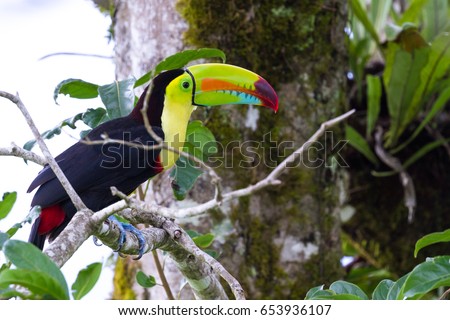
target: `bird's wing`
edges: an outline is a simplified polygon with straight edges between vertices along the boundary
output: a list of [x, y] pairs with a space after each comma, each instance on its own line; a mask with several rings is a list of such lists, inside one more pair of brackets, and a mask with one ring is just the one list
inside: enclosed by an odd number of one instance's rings
[[[110, 186], [116, 186], [121, 191], [121, 187], [129, 189], [135, 187], [131, 190], [122, 190], [129, 193], [140, 184], [158, 172], [160, 149], [148, 150], [115, 143], [99, 145], [92, 145], [81, 142], [77, 142], [57, 157], [55, 159], [76, 191], [80, 194], [90, 189], [98, 191], [105, 189], [108, 193]], [[145, 127], [128, 118], [120, 118], [103, 124], [92, 131], [87, 137], [92, 141], [101, 140], [101, 134], [106, 133], [111, 139], [118, 139], [150, 146], [155, 144], [155, 140], [149, 135]], [[49, 206], [68, 199], [67, 194], [51, 169], [47, 165], [38, 175], [29, 187], [28, 192], [40, 186], [34, 197], [31, 205]], [[162, 128], [153, 128], [157, 135], [163, 138]]]

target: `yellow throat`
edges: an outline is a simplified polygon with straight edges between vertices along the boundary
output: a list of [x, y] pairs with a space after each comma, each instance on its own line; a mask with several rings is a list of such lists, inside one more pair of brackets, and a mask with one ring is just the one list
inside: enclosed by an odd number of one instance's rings
[[[162, 127], [165, 137], [164, 141], [168, 146], [177, 149], [181, 152], [186, 138], [186, 130], [191, 114], [195, 108], [192, 104], [192, 86], [189, 91], [182, 87], [181, 82], [192, 81], [189, 75], [182, 75], [175, 79], [167, 86], [165, 95], [164, 106], [161, 117], [161, 121]], [[161, 153], [161, 160], [165, 170], [173, 166], [179, 157], [179, 154], [162, 148]]]

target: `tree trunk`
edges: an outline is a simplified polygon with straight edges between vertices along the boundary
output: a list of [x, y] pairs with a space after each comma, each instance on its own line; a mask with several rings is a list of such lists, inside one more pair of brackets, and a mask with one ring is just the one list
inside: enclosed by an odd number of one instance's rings
[[[259, 73], [275, 86], [280, 98], [280, 112], [274, 116], [267, 110], [248, 108], [216, 108], [204, 114], [207, 124], [224, 148], [225, 167], [219, 171], [229, 189], [239, 188], [256, 182], [270, 172], [271, 168], [306, 140], [322, 122], [343, 112], [345, 108], [345, 77], [347, 62], [344, 29], [346, 22], [346, 7], [344, 1], [295, 1], [288, 5], [285, 1], [267, 0], [241, 1], [181, 0], [181, 10], [190, 25], [185, 39], [190, 45], [220, 48], [226, 52], [228, 63], [239, 65]], [[340, 135], [329, 134], [322, 146], [317, 145], [319, 152], [304, 162], [310, 169], [298, 165], [282, 177], [283, 185], [266, 190], [228, 206], [213, 214], [211, 229], [223, 239], [221, 261], [230, 272], [237, 276], [250, 298], [303, 298], [309, 288], [338, 279], [342, 275], [338, 212], [346, 193], [344, 180], [345, 172], [338, 166], [346, 166], [338, 153], [332, 163], [332, 149], [336, 145]], [[191, 196], [200, 201], [204, 200], [203, 184], [199, 184]]]
[[[222, 146], [219, 155], [223, 155], [223, 165], [218, 170], [226, 190], [244, 187], [261, 179], [280, 161], [308, 138], [322, 122], [344, 112], [346, 62], [344, 30], [346, 19], [346, 6], [339, 0], [313, 1], [295, 1], [291, 4], [277, 0], [229, 1], [213, 0], [179, 0], [178, 12], [175, 8], [175, 1], [149, 0], [120, 1], [117, 5], [115, 28], [117, 79], [123, 79], [132, 75], [138, 77], [146, 72], [163, 58], [184, 48], [186, 44], [197, 47], [216, 47], [226, 52], [228, 63], [239, 65], [259, 73], [275, 86], [280, 98], [280, 112], [275, 115], [268, 110], [262, 110], [251, 107], [216, 108], [197, 112], [196, 117], [204, 120]], [[303, 298], [308, 288], [335, 280], [342, 275], [338, 214], [346, 193], [344, 180], [343, 159], [339, 158], [338, 134], [330, 135], [309, 154], [308, 169], [300, 165], [282, 176], [283, 184], [224, 206], [193, 222], [193, 228], [203, 232], [213, 232], [216, 236], [215, 249], [221, 253], [219, 260], [242, 284], [249, 298]], [[175, 204], [166, 175], [152, 182], [153, 199], [165, 205]], [[214, 194], [209, 182], [200, 180], [189, 196], [192, 201], [203, 202]], [[135, 298], [166, 298], [155, 287], [147, 291], [136, 292]], [[183, 279], [169, 271], [173, 291], [177, 294]], [[154, 265], [148, 253], [134, 269]], [[131, 280], [119, 286], [133, 287], [133, 277], [122, 277]], [[144, 270], [148, 274], [156, 275], [155, 270]], [[118, 270], [129, 270], [121, 266]], [[166, 269], [171, 267], [167, 260]]]

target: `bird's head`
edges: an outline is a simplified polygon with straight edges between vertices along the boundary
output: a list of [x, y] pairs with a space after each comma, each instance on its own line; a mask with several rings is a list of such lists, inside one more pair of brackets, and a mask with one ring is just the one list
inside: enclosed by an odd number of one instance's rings
[[[276, 111], [278, 110], [278, 98], [272, 86], [260, 76], [248, 70], [232, 65], [211, 63], [213, 64], [200, 64], [181, 69], [171, 70], [161, 73], [153, 79], [149, 98], [147, 115], [152, 126], [162, 127], [165, 137], [165, 141], [174, 148], [182, 148], [184, 142], [187, 125], [192, 112], [197, 106], [204, 107], [215, 106], [227, 104], [248, 104], [264, 106]], [[137, 106], [131, 115], [143, 119], [140, 113], [146, 93], [145, 91], [138, 102]], [[165, 167], [171, 166], [178, 156], [163, 162]]]

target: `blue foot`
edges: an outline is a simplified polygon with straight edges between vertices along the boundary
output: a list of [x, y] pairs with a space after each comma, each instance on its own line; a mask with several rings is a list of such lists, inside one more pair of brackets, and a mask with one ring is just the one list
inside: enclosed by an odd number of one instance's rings
[[146, 241], [140, 230], [134, 227], [133, 225], [121, 222], [116, 218], [116, 217], [112, 216], [107, 219], [112, 223], [116, 224], [119, 229], [120, 233], [118, 248], [116, 251], [120, 251], [126, 239], [126, 231], [130, 232], [135, 235], [138, 240], [139, 246], [139, 251], [138, 256], [133, 260], [139, 260], [142, 256], [144, 254], [145, 246]]

